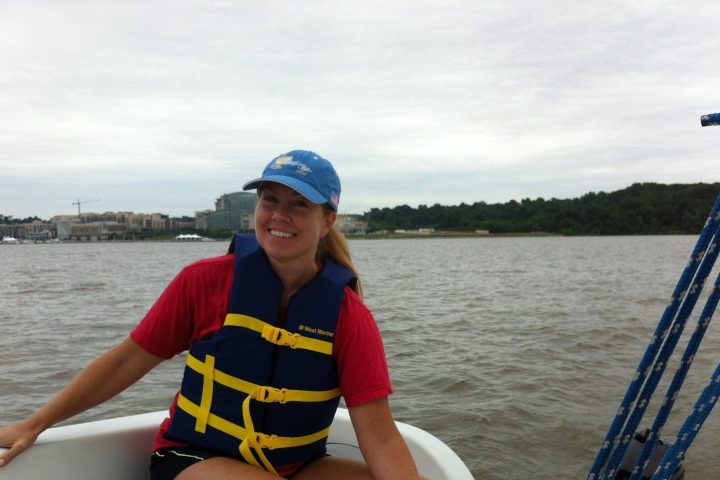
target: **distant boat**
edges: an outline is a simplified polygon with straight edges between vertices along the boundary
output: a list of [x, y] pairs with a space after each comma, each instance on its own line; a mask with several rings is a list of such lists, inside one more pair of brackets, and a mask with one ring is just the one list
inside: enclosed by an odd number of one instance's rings
[[180, 234], [174, 238], [174, 241], [183, 242], [193, 242], [204, 241], [205, 239], [204, 237], [194, 234]]
[[5, 244], [17, 244], [21, 243], [19, 240], [11, 236], [4, 236], [0, 242], [0, 243]]

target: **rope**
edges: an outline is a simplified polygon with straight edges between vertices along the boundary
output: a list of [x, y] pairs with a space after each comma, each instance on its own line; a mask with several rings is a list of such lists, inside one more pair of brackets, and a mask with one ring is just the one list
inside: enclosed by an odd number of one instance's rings
[[616, 449], [607, 466], [606, 480], [611, 480], [615, 478], [615, 474], [620, 465], [632, 438], [641, 421], [681, 336], [688, 319], [692, 312], [701, 292], [706, 279], [710, 273], [718, 254], [717, 248], [713, 248], [714, 243], [710, 244], [702, 259], [694, 280], [686, 294], [676, 318], [669, 331], [664, 332], [665, 340], [657, 357], [655, 365], [647, 379], [632, 413], [623, 430], [620, 446]]
[[691, 254], [689, 262], [683, 271], [673, 293], [671, 301], [664, 311], [652, 338], [629, 385], [621, 404], [587, 476], [587, 480], [597, 480], [608, 477], [602, 477], [608, 459], [613, 450], [622, 449], [623, 453], [616, 456], [621, 459], [629, 443], [629, 438], [622, 446], [620, 432], [625, 424], [647, 375], [656, 368], [655, 363], [658, 351], [666, 338], [675, 317], [688, 292], [688, 288], [699, 269], [707, 248], [720, 223], [720, 196], [718, 196], [703, 229]]
[[[720, 299], [720, 273], [717, 278], [712, 291], [706, 302], [695, 329], [688, 343], [678, 368], [663, 400], [662, 405], [648, 434], [646, 442], [633, 470], [630, 480], [641, 480], [642, 473], [651, 454], [655, 442], [650, 440], [659, 437], [668, 418], [691, 365]], [[720, 233], [717, 233], [711, 247], [716, 258], [720, 249]]]
[[666, 453], [661, 461], [657, 470], [651, 480], [669, 480], [676, 469], [678, 464], [684, 457], [685, 453], [696, 436], [717, 401], [720, 394], [720, 365], [718, 365], [709, 383], [702, 392], [695, 405], [693, 411], [688, 417], [679, 431], [674, 443]]

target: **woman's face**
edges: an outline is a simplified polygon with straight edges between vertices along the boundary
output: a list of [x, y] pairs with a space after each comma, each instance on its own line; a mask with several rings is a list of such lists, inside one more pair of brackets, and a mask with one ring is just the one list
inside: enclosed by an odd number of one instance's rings
[[318, 243], [331, 229], [336, 216], [334, 212], [328, 214], [323, 207], [310, 201], [292, 189], [281, 184], [270, 182], [264, 182], [261, 186], [255, 213], [256, 235], [260, 245], [271, 259], [280, 262], [294, 261], [307, 262], [308, 267], [315, 268], [315, 256]]

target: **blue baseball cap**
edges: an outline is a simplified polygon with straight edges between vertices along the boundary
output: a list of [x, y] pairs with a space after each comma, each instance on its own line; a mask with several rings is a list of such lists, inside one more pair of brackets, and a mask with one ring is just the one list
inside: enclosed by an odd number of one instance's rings
[[319, 204], [327, 203], [336, 211], [338, 207], [341, 187], [339, 178], [331, 163], [314, 152], [301, 150], [294, 150], [275, 158], [266, 166], [261, 177], [246, 183], [242, 190], [249, 190], [258, 188], [262, 182], [268, 181], [282, 184], [293, 189], [314, 203]]

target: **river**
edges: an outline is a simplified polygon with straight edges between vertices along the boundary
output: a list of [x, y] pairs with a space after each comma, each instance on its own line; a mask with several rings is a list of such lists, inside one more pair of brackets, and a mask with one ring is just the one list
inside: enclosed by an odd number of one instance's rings
[[[374, 313], [383, 334], [395, 390], [391, 402], [396, 418], [427, 430], [453, 447], [478, 479], [581, 479], [585, 476], [695, 242], [694, 236], [662, 236], [654, 237], [568, 237], [353, 240], [349, 243], [364, 285], [366, 302]], [[178, 271], [193, 260], [226, 252], [224, 242], [182, 243], [140, 243], [30, 244], [0, 246], [0, 395], [4, 406], [0, 420], [2, 425], [24, 417], [44, 403], [84, 365], [127, 335]], [[72, 420], [87, 420], [165, 409], [180, 384], [182, 358], [168, 361], [119, 397]], [[712, 323], [663, 437], [674, 434], [720, 358], [719, 330]], [[720, 468], [717, 414], [711, 416], [688, 454], [686, 479], [712, 479]]]

